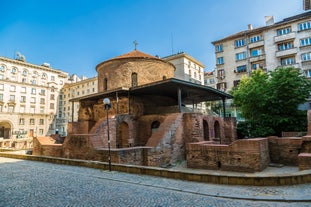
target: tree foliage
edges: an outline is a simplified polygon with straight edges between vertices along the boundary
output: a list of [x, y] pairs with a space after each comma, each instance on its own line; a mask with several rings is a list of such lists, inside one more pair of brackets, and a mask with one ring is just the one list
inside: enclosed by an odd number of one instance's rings
[[265, 73], [261, 70], [256, 70], [252, 73], [250, 78], [243, 77], [238, 86], [233, 89], [232, 94], [234, 97], [234, 104], [240, 109], [242, 114], [247, 121], [240, 125], [243, 134], [251, 137], [255, 137], [273, 135], [280, 135], [282, 131], [297, 131], [306, 130], [306, 112], [298, 110], [298, 106], [306, 101], [310, 94], [311, 88], [311, 83], [300, 72], [300, 70], [292, 67], [288, 67], [284, 68], [278, 68], [271, 72]]

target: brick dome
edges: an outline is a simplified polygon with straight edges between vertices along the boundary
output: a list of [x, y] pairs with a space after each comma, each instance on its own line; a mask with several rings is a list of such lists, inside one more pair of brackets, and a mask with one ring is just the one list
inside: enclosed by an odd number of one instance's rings
[[101, 63], [96, 66], [96, 70], [98, 74], [98, 92], [116, 89], [117, 88], [124, 87], [129, 88], [135, 86], [142, 85], [162, 80], [166, 78], [173, 78], [175, 68], [172, 64], [160, 59], [160, 58], [147, 54], [137, 50], [134, 50], [130, 52], [116, 57], [108, 60]]

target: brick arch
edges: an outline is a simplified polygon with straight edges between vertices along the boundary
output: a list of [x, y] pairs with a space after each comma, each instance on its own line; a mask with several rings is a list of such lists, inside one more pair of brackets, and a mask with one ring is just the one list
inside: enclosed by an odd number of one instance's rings
[[214, 123], [214, 127], [215, 137], [216, 139], [220, 139], [221, 137], [220, 125], [218, 120], [217, 119]]
[[119, 125], [118, 129], [119, 131], [119, 135], [116, 141], [117, 148], [124, 148], [129, 147], [129, 137], [130, 139], [129, 130], [129, 125], [125, 122], [124, 121]]
[[203, 127], [204, 141], [209, 141], [210, 140], [209, 129], [209, 125], [207, 121], [203, 119]]

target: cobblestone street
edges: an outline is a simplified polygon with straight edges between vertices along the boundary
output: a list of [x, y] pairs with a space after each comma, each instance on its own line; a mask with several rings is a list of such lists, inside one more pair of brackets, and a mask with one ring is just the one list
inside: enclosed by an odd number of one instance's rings
[[0, 206], [8, 207], [29, 206], [112, 206], [130, 206], [134, 207], [145, 206], [159, 207], [176, 206], [180, 207], [183, 206], [217, 206], [221, 207], [226, 206], [290, 206], [311, 206], [311, 184], [298, 185], [294, 186], [274, 186], [270, 187], [248, 186], [235, 186], [219, 185], [191, 182], [148, 176], [105, 171], [80, 167], [53, 164], [49, 163], [29, 161], [0, 157]]

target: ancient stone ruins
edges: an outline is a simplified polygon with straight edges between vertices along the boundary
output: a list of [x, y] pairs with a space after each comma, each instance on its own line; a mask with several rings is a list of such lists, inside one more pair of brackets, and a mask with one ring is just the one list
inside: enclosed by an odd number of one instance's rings
[[[237, 140], [236, 129], [236, 120], [232, 117], [223, 118], [199, 112], [196, 107], [202, 102], [214, 100], [222, 100], [224, 104], [226, 99], [232, 98], [230, 95], [212, 88], [173, 78], [175, 67], [171, 64], [153, 56], [135, 50], [129, 53], [103, 62], [97, 65], [96, 69], [98, 74], [98, 93], [71, 100], [80, 103], [79, 116], [78, 122], [70, 122], [68, 128], [68, 136], [63, 140], [58, 139], [57, 134], [53, 137], [38, 137], [33, 140], [33, 155], [47, 156], [102, 161], [107, 162], [110, 153], [112, 163], [165, 167], [169, 167], [185, 161], [190, 168], [252, 172], [264, 170], [271, 163], [299, 166], [300, 170], [311, 169], [311, 115], [308, 114], [309, 120], [308, 135], [304, 137], [273, 137]], [[104, 110], [103, 98], [110, 98], [112, 109]], [[111, 151], [108, 148], [108, 130], [109, 135]]]

